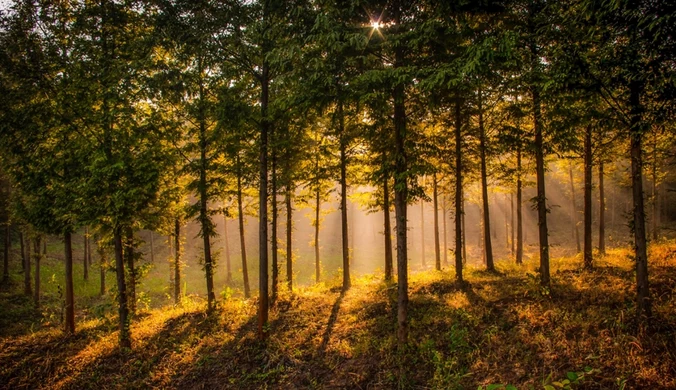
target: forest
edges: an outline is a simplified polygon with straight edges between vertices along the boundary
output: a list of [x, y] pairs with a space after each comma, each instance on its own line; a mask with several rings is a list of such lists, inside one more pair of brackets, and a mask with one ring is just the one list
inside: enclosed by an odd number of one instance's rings
[[0, 0], [0, 226], [3, 265], [0, 286], [0, 389], [166, 388], [526, 389], [595, 389], [676, 388], [676, 2], [661, 0]]

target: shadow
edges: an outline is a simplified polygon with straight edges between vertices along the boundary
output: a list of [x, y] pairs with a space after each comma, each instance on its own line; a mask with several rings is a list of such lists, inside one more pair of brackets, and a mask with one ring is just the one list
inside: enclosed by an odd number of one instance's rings
[[319, 356], [323, 356], [325, 353], [334, 327], [337, 319], [341, 304], [344, 298], [346, 293], [342, 290], [340, 294], [335, 302], [332, 308], [327, 324], [326, 329], [323, 335], [321, 343], [319, 349]]

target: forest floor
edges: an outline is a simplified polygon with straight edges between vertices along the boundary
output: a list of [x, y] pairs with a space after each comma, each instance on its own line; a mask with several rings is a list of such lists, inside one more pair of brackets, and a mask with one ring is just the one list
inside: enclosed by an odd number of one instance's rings
[[666, 242], [650, 247], [650, 273], [654, 315], [650, 328], [637, 327], [634, 316], [634, 274], [629, 250], [613, 250], [597, 261], [593, 272], [580, 271], [581, 258], [559, 258], [552, 261], [553, 290], [543, 291], [536, 282], [534, 261], [520, 267], [499, 261], [499, 275], [469, 268], [466, 285], [456, 285], [453, 272], [426, 271], [410, 277], [410, 345], [404, 350], [397, 350], [395, 334], [396, 318], [396, 288], [373, 276], [354, 279], [353, 288], [343, 295], [338, 287], [322, 285], [303, 288], [291, 294], [283, 292], [271, 313], [267, 343], [256, 341], [256, 300], [230, 299], [220, 302], [217, 312], [207, 317], [203, 303], [186, 298], [181, 306], [147, 311], [139, 314], [132, 323], [133, 350], [120, 351], [117, 346], [116, 317], [93, 310], [78, 313], [77, 335], [66, 338], [56, 322], [44, 322], [36, 327], [29, 299], [10, 291], [0, 293], [0, 388], [16, 389], [29, 388], [184, 388], [191, 389], [214, 388], [358, 388], [475, 388], [494, 384], [513, 385], [517, 388], [676, 388], [676, 242]]

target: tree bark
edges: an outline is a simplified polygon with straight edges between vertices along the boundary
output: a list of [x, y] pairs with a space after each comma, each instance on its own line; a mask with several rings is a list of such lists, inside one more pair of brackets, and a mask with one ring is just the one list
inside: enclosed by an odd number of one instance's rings
[[125, 232], [126, 238], [125, 243], [124, 254], [127, 264], [127, 271], [128, 279], [127, 283], [128, 293], [128, 305], [129, 313], [132, 317], [136, 312], [136, 295], [135, 291], [136, 283], [135, 257], [134, 242], [134, 233], [132, 227], [126, 227]]
[[511, 252], [511, 256], [514, 257], [515, 255], [515, 229], [514, 224], [515, 220], [514, 203], [514, 193], [510, 191], [510, 211], [511, 209], [510, 220], [511, 248], [510, 247]]
[[517, 188], [516, 203], [517, 225], [516, 252], [516, 264], [523, 264], [523, 226], [522, 203], [522, 172], [521, 174], [522, 164], [521, 148], [519, 145], [517, 148]]
[[174, 302], [176, 305], [180, 303], [181, 289], [181, 257], [182, 253], [181, 244], [181, 226], [180, 221], [177, 217], [174, 222], [174, 238], [175, 242], [174, 263], [174, 278], [173, 276], [174, 284]]
[[[257, 333], [260, 340], [266, 340], [269, 309], [268, 286], [269, 281], [268, 270], [268, 214], [267, 210], [268, 198], [268, 137], [271, 125], [268, 115], [270, 72], [268, 61], [266, 57], [271, 50], [267, 37], [263, 37], [262, 50], [263, 59], [260, 76], [261, 90], [260, 105], [261, 109], [260, 132], [260, 145], [259, 166], [260, 170], [259, 181], [259, 295], [258, 320]], [[269, 2], [263, 2], [263, 18], [264, 30], [267, 30], [269, 22]]]
[[420, 210], [421, 220], [420, 218], [421, 224], [420, 223], [421, 229], [421, 258], [422, 268], [425, 269], [426, 268], [425, 243], [425, 232], [424, 209], [424, 201], [425, 200], [421, 199], [420, 204]]
[[277, 196], [278, 191], [277, 186], [277, 163], [276, 146], [273, 137], [271, 157], [272, 158], [271, 187], [270, 201], [271, 205], [271, 240], [272, 272], [271, 295], [272, 305], [277, 300], [279, 281], [278, 239], [277, 235], [278, 231], [278, 219]]
[[114, 237], [117, 286], [118, 311], [119, 327], [119, 342], [121, 348], [131, 348], [131, 343], [130, 326], [125, 277], [124, 268], [123, 248], [122, 239], [122, 227], [115, 227], [113, 233]]
[[482, 200], [483, 207], [484, 249], [486, 268], [489, 271], [495, 271], [493, 256], [491, 237], [490, 215], [487, 182], [486, 153], [486, 138], [483, 120], [482, 90], [479, 87], [478, 92], [478, 107], [480, 144], [479, 149], [480, 153]]
[[391, 232], [392, 232], [390, 216], [390, 212], [389, 181], [389, 176], [387, 170], [385, 170], [383, 184], [383, 202], [384, 224], [384, 239], [385, 261], [385, 282], [391, 282], [393, 278], [393, 264], [392, 241]]
[[30, 240], [25, 237], [23, 230], [20, 230], [21, 256], [22, 256], [24, 275], [24, 295], [28, 296], [32, 296], [31, 279], [31, 272], [30, 249]]
[[9, 262], [11, 242], [11, 234], [9, 218], [8, 219], [5, 226], [4, 245], [3, 270], [3, 284], [8, 285], [10, 280], [9, 269]]
[[439, 234], [438, 207], [438, 186], [436, 172], [433, 175], [433, 198], [434, 220], [434, 228], [435, 250], [435, 269], [439, 271], [441, 268], [440, 240]]
[[338, 103], [338, 111], [340, 146], [340, 180], [341, 196], [340, 200], [341, 204], [341, 226], [342, 248], [343, 282], [342, 289], [345, 293], [351, 286], [350, 273], [350, 262], [348, 238], [347, 195], [346, 170], [347, 161], [346, 152], [346, 138], [344, 122], [343, 104], [342, 101]]
[[630, 113], [632, 190], [633, 200], [633, 220], [634, 246], [636, 270], [637, 296], [637, 315], [640, 322], [647, 323], [651, 317], [651, 302], [648, 277], [647, 247], [643, 193], [642, 152], [642, 138], [645, 127], [643, 123], [642, 108], [640, 100], [643, 87], [639, 80], [635, 79], [629, 82], [630, 96], [629, 100]]
[[319, 236], [320, 226], [320, 215], [321, 199], [321, 195], [319, 183], [317, 183], [316, 193], [315, 218], [314, 229], [315, 227], [314, 234], [315, 264], [315, 275], [316, 283], [320, 282], [321, 271], [320, 262]]
[[651, 167], [651, 195], [652, 221], [652, 238], [655, 242], [658, 238], [659, 233], [658, 231], [659, 227], [658, 223], [659, 217], [657, 197], [657, 130], [656, 128], [653, 132], [652, 162]]
[[292, 204], [292, 194], [293, 192], [291, 183], [287, 183], [286, 187], [286, 197], [285, 201], [286, 205], [286, 230], [287, 228], [286, 237], [286, 274], [288, 287], [289, 291], [293, 291], [293, 253], [292, 238], [293, 224], [292, 215], [293, 211]]
[[74, 292], [73, 287], [73, 264], [72, 241], [72, 236], [70, 230], [66, 230], [64, 234], [65, 276], [65, 295], [66, 305], [65, 309], [66, 313], [65, 320], [65, 332], [68, 334], [75, 334], [75, 328]]
[[455, 263], [456, 279], [458, 283], [463, 283], [463, 260], [464, 256], [463, 245], [464, 237], [463, 214], [463, 199], [462, 176], [462, 136], [461, 131], [462, 127], [461, 120], [461, 106], [460, 98], [456, 96], [455, 109], [455, 198]]
[[96, 241], [97, 249], [99, 256], [100, 285], [100, 290], [99, 292], [100, 296], [104, 296], [106, 292], [106, 276], [107, 258], [107, 254], [105, 250], [101, 244], [99, 239], [97, 238], [94, 240]]
[[584, 220], [584, 269], [591, 270], [593, 266], [592, 249], [592, 144], [592, 128], [589, 124], [586, 129], [584, 143]]
[[572, 231], [574, 239], [576, 240], [577, 253], [581, 253], [581, 247], [577, 217], [577, 213], [578, 215], [576, 200], [574, 182], [573, 177], [572, 162], [569, 162], [569, 179], [571, 194], [572, 209], [571, 218]]
[[87, 239], [88, 233], [88, 229], [85, 225], [85, 228], [83, 236], [83, 245], [84, 249], [83, 256], [83, 279], [88, 282], [89, 275], [88, 250]]
[[154, 264], [155, 257], [154, 246], [154, 234], [152, 230], [150, 230], [150, 262]]
[[[540, 253], [540, 270], [541, 284], [547, 288], [550, 284], [549, 251], [547, 219], [547, 209], [545, 187], [545, 171], [544, 150], [543, 133], [541, 121], [541, 107], [539, 89], [535, 84], [532, 88], [533, 110], [533, 124], [535, 135], [536, 178], [537, 184], [537, 196], [538, 226]], [[539, 57], [536, 57], [535, 61], [539, 61]]]
[[443, 266], [447, 268], [448, 266], [448, 258], [447, 254], [448, 250], [447, 229], [447, 224], [446, 220], [447, 216], [446, 200], [446, 196], [442, 194], [442, 218], [443, 240]]
[[34, 240], [34, 254], [35, 264], [34, 294], [33, 296], [35, 309], [40, 307], [40, 265], [42, 257], [41, 248], [41, 237], [37, 236]]
[[232, 282], [231, 259], [230, 254], [230, 247], [228, 233], [228, 225], [227, 214], [224, 210], [223, 216], [224, 228], [224, 237], [226, 265], [226, 283], [229, 284]]
[[605, 255], [605, 207], [606, 207], [604, 183], [604, 164], [602, 160], [600, 160], [598, 169], [599, 179], [599, 251], [601, 255]]
[[242, 180], [241, 163], [239, 153], [236, 158], [237, 170], [237, 194], [238, 216], [239, 230], [240, 246], [243, 280], [245, 298], [250, 298], [250, 288], [248, 274], [245, 239], [243, 206], [242, 187]]

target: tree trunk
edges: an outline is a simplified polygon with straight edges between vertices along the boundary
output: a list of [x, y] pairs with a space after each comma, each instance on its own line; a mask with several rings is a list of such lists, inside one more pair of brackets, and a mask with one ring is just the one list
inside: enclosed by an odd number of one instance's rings
[[651, 305], [648, 276], [647, 247], [643, 193], [642, 160], [642, 137], [645, 126], [643, 122], [640, 98], [643, 88], [639, 80], [632, 80], [629, 85], [630, 91], [630, 105], [631, 133], [631, 162], [633, 206], [633, 231], [634, 235], [637, 293], [637, 315], [640, 322], [647, 323], [651, 316]]
[[434, 220], [434, 228], [435, 250], [435, 269], [439, 271], [441, 268], [440, 242], [439, 232], [438, 209], [438, 186], [436, 172], [433, 175], [433, 198]]
[[[207, 292], [207, 300], [208, 304], [207, 309], [210, 313], [214, 308], [215, 302], [215, 295], [213, 283], [213, 264], [210, 239], [213, 233], [213, 224], [208, 213], [207, 170], [207, 142], [206, 115], [204, 105], [205, 88], [200, 78], [199, 89], [199, 142], [200, 154], [199, 187], [198, 186], [200, 207], [199, 212], [199, 220], [201, 227], [201, 233], [203, 241], [204, 264]], [[200, 77], [203, 71], [201, 58], [198, 63]]]
[[31, 280], [31, 273], [30, 250], [30, 241], [25, 236], [23, 230], [20, 230], [20, 234], [21, 254], [23, 263], [24, 279], [24, 293], [27, 297], [32, 295]]
[[[271, 51], [266, 38], [264, 38], [262, 46], [263, 61], [261, 69], [261, 92], [260, 105], [261, 109], [260, 132], [260, 146], [259, 165], [260, 169], [259, 180], [259, 295], [259, 299], [257, 333], [260, 340], [266, 340], [269, 309], [268, 284], [269, 280], [268, 271], [268, 214], [267, 210], [268, 198], [268, 137], [271, 125], [268, 113], [270, 76], [269, 71], [269, 63], [265, 56]], [[263, 2], [263, 22], [266, 26], [269, 22], [269, 2]]]
[[[91, 240], [91, 233], [88, 233], [86, 242], [87, 252], [87, 258], [88, 264], [91, 270], [92, 263], [92, 259]], [[46, 253], [46, 249], [45, 247], [45, 251]]]
[[85, 225], [85, 228], [83, 236], [83, 245], [84, 249], [83, 254], [83, 271], [84, 269], [83, 279], [88, 282], [89, 274], [88, 252], [87, 238], [88, 236], [88, 229]]
[[174, 263], [174, 278], [173, 276], [174, 284], [174, 303], [179, 305], [181, 293], [181, 257], [182, 253], [181, 244], [181, 226], [180, 221], [177, 217], [174, 222], [174, 238], [175, 242]]
[[448, 250], [447, 229], [447, 224], [446, 220], [447, 216], [446, 200], [446, 196], [444, 194], [442, 197], [442, 218], [443, 240], [443, 266], [447, 268], [448, 266], [448, 258], [447, 254]]
[[230, 247], [228, 233], [228, 222], [225, 210], [223, 214], [224, 230], [225, 255], [226, 261], [226, 283], [229, 284], [232, 282], [231, 259], [230, 254]]
[[467, 251], [466, 230], [467, 232], [465, 221], [465, 205], [464, 190], [461, 189], [461, 214], [462, 212], [461, 218], [462, 232], [461, 236], [462, 246], [462, 252], [461, 261], [463, 265], [465, 265], [468, 257], [467, 255]]
[[314, 236], [315, 262], [315, 273], [316, 283], [320, 282], [321, 271], [320, 262], [319, 236], [320, 226], [320, 215], [321, 199], [321, 195], [319, 183], [317, 183], [316, 193], [315, 218], [314, 229], [315, 227]]
[[9, 262], [11, 242], [11, 232], [10, 228], [9, 217], [5, 227], [4, 247], [3, 268], [3, 284], [8, 285], [10, 277], [9, 274]]
[[578, 214], [576, 200], [574, 182], [573, 177], [572, 160], [569, 164], [569, 178], [571, 194], [572, 209], [571, 218], [572, 231], [574, 239], [576, 240], [577, 253], [581, 252], [581, 246], [578, 227], [577, 214]]
[[277, 235], [278, 231], [278, 219], [277, 196], [278, 191], [277, 186], [277, 164], [276, 147], [273, 139], [272, 146], [272, 153], [271, 192], [270, 196], [271, 208], [271, 238], [272, 272], [271, 295], [271, 300], [273, 305], [277, 298], [279, 282], [278, 243], [278, 239]]
[[515, 234], [514, 222], [515, 218], [514, 207], [514, 193], [510, 191], [510, 200], [509, 198], [510, 204], [510, 241], [511, 245], [510, 252], [512, 257], [516, 256], [515, 255]]
[[242, 191], [242, 179], [241, 164], [239, 154], [238, 154], [236, 159], [237, 169], [237, 193], [238, 215], [239, 228], [240, 246], [243, 280], [245, 298], [250, 298], [250, 288], [248, 274], [245, 239], [243, 206]]
[[521, 170], [522, 166], [521, 155], [521, 148], [519, 145], [517, 148], [517, 189], [516, 203], [517, 225], [516, 252], [516, 264], [523, 264], [523, 226], [522, 203], [522, 177]]
[[117, 227], [113, 230], [115, 250], [115, 259], [117, 279], [117, 287], [119, 330], [119, 342], [121, 348], [131, 348], [131, 341], [129, 317], [124, 267], [122, 236], [122, 227]]
[[107, 257], [107, 253], [101, 244], [99, 239], [97, 238], [94, 240], [96, 241], [97, 249], [99, 256], [100, 285], [100, 296], [104, 296], [106, 292], [106, 277]]
[[[541, 110], [539, 90], [537, 86], [532, 86], [533, 112], [533, 124], [535, 135], [536, 178], [537, 184], [537, 196], [538, 226], [540, 250], [540, 268], [541, 284], [548, 288], [550, 284], [549, 251], [547, 220], [547, 209], [545, 187], [545, 170], [543, 132], [541, 121]], [[539, 57], [536, 57], [535, 61], [539, 61]]]
[[341, 204], [341, 226], [342, 248], [343, 281], [342, 290], [346, 291], [351, 287], [350, 272], [350, 264], [348, 240], [348, 227], [347, 204], [347, 194], [346, 171], [347, 160], [346, 153], [346, 137], [344, 123], [343, 103], [339, 101], [338, 106], [338, 111], [340, 146], [340, 178], [341, 196], [340, 200]]
[[33, 295], [35, 308], [40, 308], [40, 265], [42, 257], [41, 248], [41, 237], [37, 236], [34, 241], [34, 254], [35, 264], [34, 297]]
[[491, 237], [490, 218], [488, 193], [487, 182], [486, 153], [486, 139], [483, 118], [482, 91], [479, 87], [478, 93], [479, 127], [480, 142], [479, 151], [480, 149], [481, 175], [482, 201], [483, 207], [484, 249], [486, 268], [489, 271], [495, 271], [493, 256]]
[[136, 285], [135, 255], [134, 242], [134, 233], [132, 227], [126, 227], [125, 232], [126, 238], [125, 243], [124, 254], [127, 264], [127, 271], [128, 279], [127, 283], [128, 293], [128, 305], [129, 313], [132, 317], [136, 312], [136, 295], [135, 291]]
[[421, 220], [420, 218], [421, 224], [420, 223], [421, 229], [421, 250], [422, 268], [424, 269], [426, 268], [425, 249], [425, 232], [424, 209], [424, 201], [425, 200], [421, 199], [420, 204], [420, 210]]
[[385, 267], [385, 281], [389, 283], [393, 278], [393, 260], [392, 245], [390, 212], [389, 181], [387, 170], [385, 170], [383, 184], [383, 202], [384, 224], [384, 233]]
[[150, 260], [153, 265], [155, 260], [154, 243], [154, 234], [152, 230], [150, 230]]
[[65, 332], [69, 334], [74, 334], [75, 332], [74, 296], [73, 285], [73, 263], [72, 242], [72, 238], [70, 230], [66, 230], [64, 234], [65, 276], [65, 295], [66, 305], [65, 309], [66, 313], [65, 320]]
[[602, 160], [600, 160], [598, 169], [599, 179], [599, 251], [601, 255], [605, 255], [605, 201], [604, 178], [604, 164]]
[[651, 172], [652, 179], [651, 192], [651, 202], [652, 214], [651, 212], [652, 220], [652, 238], [655, 242], [658, 238], [659, 233], [658, 231], [659, 227], [658, 223], [659, 215], [658, 211], [657, 194], [657, 128], [653, 132], [653, 140]]
[[462, 127], [461, 120], [461, 107], [460, 98], [456, 96], [455, 109], [455, 180], [456, 178], [455, 187], [455, 263], [456, 279], [458, 283], [463, 283], [463, 265], [464, 251], [463, 246], [464, 236], [463, 215], [464, 217], [463, 202], [462, 173], [462, 136], [461, 131]]
[[290, 183], [287, 183], [286, 187], [286, 197], [285, 201], [286, 205], [286, 230], [287, 228], [286, 237], [286, 275], [289, 292], [293, 290], [293, 255], [292, 238], [293, 224], [292, 215], [293, 211], [292, 204], [292, 187]]
[[584, 143], [584, 220], [584, 269], [591, 270], [593, 266], [592, 251], [592, 144], [592, 128], [589, 124], [586, 129]]

